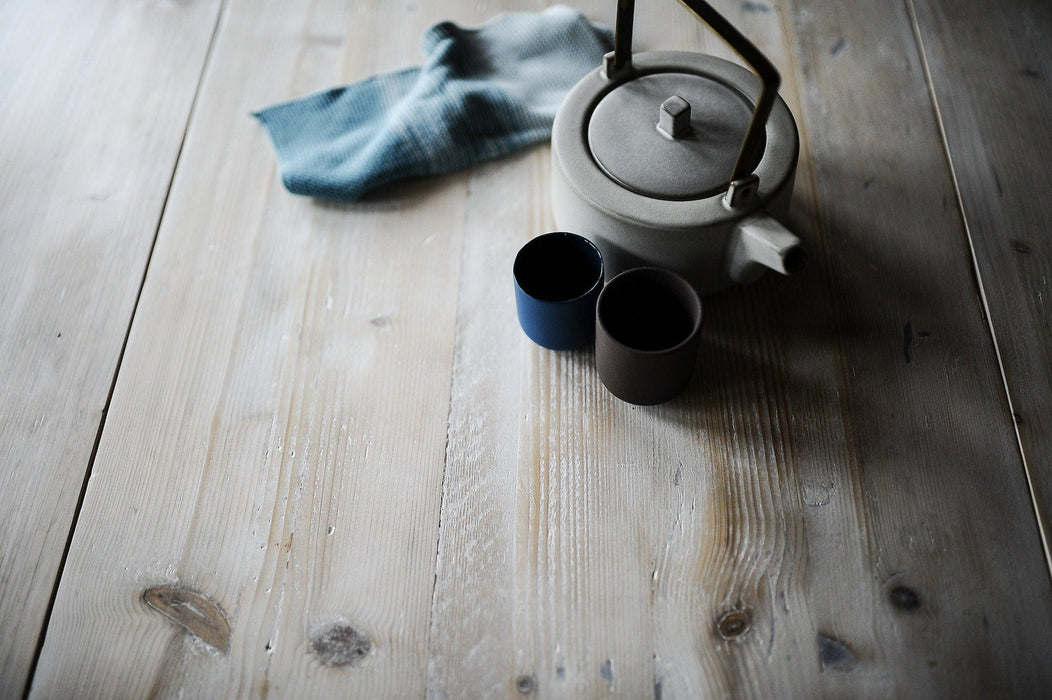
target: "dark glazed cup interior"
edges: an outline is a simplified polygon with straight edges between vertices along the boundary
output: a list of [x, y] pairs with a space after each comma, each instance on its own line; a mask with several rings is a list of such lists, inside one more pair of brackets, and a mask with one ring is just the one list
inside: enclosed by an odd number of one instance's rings
[[699, 345], [703, 313], [701, 300], [691, 284], [670, 270], [645, 267], [625, 271], [609, 282], [599, 298], [596, 314], [596, 364], [601, 380], [614, 395], [627, 402], [639, 405], [653, 405], [669, 400], [684, 389], [692, 376]]
[[554, 232], [541, 235], [526, 243], [517, 254], [513, 267], [518, 317], [524, 332], [535, 342], [544, 347], [557, 350], [573, 349], [591, 341], [594, 336], [595, 307], [603, 282], [603, 261], [599, 250], [587, 238], [568, 232]]

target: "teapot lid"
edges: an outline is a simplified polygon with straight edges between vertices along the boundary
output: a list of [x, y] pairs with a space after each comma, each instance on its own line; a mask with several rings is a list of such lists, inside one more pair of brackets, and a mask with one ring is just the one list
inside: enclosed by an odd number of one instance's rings
[[[592, 156], [609, 178], [629, 190], [650, 197], [668, 200], [684, 200], [706, 197], [727, 190], [728, 175], [735, 167], [755, 105], [733, 86], [710, 77], [684, 72], [661, 72], [641, 75], [622, 83], [605, 95], [596, 105], [588, 121], [587, 140]], [[745, 164], [750, 171], [757, 163], [752, 162]], [[764, 152], [761, 146], [755, 160]]]

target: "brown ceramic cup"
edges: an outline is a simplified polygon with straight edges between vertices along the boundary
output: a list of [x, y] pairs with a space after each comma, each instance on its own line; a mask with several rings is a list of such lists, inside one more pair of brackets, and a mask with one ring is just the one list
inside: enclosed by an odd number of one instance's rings
[[635, 405], [652, 405], [665, 402], [677, 395], [687, 386], [693, 373], [699, 347], [703, 313], [701, 300], [692, 285], [676, 273], [661, 268], [641, 267], [623, 272], [608, 282], [598, 300], [596, 311], [596, 342], [595, 357], [598, 373], [605, 386], [618, 398]]

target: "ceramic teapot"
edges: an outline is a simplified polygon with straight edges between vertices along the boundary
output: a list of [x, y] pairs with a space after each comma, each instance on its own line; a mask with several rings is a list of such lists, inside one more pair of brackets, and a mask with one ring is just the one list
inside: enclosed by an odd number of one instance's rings
[[688, 279], [700, 294], [710, 294], [736, 283], [753, 282], [769, 268], [790, 275], [804, 267], [807, 257], [799, 239], [778, 221], [789, 208], [799, 150], [798, 131], [788, 107], [776, 93], [781, 79], [775, 68], [751, 43], [709, 5], [699, 0], [681, 2], [726, 41], [756, 74], [736, 64], [711, 56], [686, 52], [631, 52], [634, 0], [618, 0], [614, 48], [601, 65], [570, 90], [555, 119], [552, 137], [552, 205], [558, 227], [587, 236], [603, 253], [608, 278], [630, 268], [646, 265], [668, 268]]

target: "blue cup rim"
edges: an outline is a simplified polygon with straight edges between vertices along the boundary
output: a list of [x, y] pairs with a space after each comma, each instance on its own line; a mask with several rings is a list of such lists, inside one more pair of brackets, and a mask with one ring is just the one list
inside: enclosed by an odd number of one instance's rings
[[[542, 234], [531, 239], [520, 247], [513, 264], [513, 275], [516, 286], [525, 294], [536, 301], [549, 304], [567, 304], [576, 302], [595, 293], [597, 288], [603, 286], [604, 278], [604, 263], [602, 253], [594, 243], [586, 237], [575, 233], [563, 231], [555, 231]], [[521, 266], [525, 265], [526, 256], [532, 253], [539, 246], [549, 244], [556, 238], [561, 238], [573, 241], [579, 245], [583, 244], [585, 250], [592, 254], [595, 265], [595, 278], [590, 286], [582, 292], [572, 297], [553, 299], [548, 299], [531, 291], [530, 286], [522, 283], [523, 271]]]

